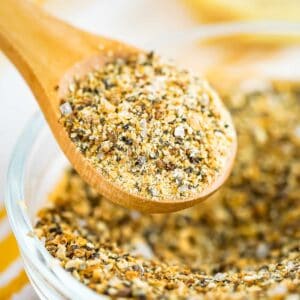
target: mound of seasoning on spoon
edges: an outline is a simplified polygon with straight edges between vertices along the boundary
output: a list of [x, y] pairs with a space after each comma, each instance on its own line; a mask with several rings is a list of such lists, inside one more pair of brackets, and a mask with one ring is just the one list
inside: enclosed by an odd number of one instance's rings
[[235, 135], [234, 129], [230, 116], [218, 96], [206, 81], [185, 70], [180, 69], [150, 52], [108, 62], [100, 69], [93, 70], [84, 77], [75, 79], [70, 85], [69, 90], [61, 103], [61, 120], [71, 139], [82, 153], [107, 180], [118, 185], [130, 193], [157, 200], [187, 198], [200, 193], [217, 179], [223, 172], [227, 162]]

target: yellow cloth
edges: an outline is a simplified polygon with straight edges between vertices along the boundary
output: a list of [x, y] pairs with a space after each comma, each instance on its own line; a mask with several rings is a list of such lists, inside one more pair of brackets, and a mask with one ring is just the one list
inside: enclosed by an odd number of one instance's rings
[[244, 20], [273, 20], [300, 22], [300, 0], [183, 0], [191, 9], [194, 14], [198, 17], [201, 22], [211, 23], [216, 22]]
[[28, 279], [25, 272], [23, 268], [16, 241], [11, 231], [9, 226], [8, 221], [4, 207], [0, 207], [0, 300], [12, 299], [15, 296], [20, 296], [16, 299], [24, 299], [29, 300], [22, 291], [29, 283]]

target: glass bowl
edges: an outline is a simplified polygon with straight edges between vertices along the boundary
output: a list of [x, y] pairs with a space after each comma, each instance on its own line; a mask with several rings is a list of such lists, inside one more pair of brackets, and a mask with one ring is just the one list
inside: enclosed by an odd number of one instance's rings
[[[179, 64], [193, 69], [208, 77], [217, 90], [236, 85], [242, 78], [248, 87], [252, 84], [258, 84], [261, 77], [277, 78], [281, 80], [300, 80], [300, 24], [274, 23], [230, 23], [218, 25], [202, 26], [194, 30], [171, 35], [159, 39], [148, 47], [165, 56], [174, 58]], [[47, 251], [42, 243], [33, 235], [33, 226], [36, 214], [40, 207], [45, 204], [48, 194], [56, 184], [68, 162], [58, 147], [41, 113], [37, 113], [27, 125], [18, 141], [12, 156], [8, 171], [5, 202], [11, 226], [18, 243], [24, 263], [25, 269], [34, 288], [41, 299], [108, 299], [104, 296], [100, 296], [82, 284], [65, 271]]]

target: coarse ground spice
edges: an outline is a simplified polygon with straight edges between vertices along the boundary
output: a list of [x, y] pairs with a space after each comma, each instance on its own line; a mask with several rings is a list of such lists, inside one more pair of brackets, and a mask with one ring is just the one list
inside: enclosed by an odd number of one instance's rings
[[86, 158], [110, 181], [120, 186], [123, 190], [148, 198], [159, 200], [179, 199], [199, 194], [223, 173], [231, 148], [235, 133], [231, 119], [216, 93], [209, 87], [208, 83], [185, 70], [181, 70], [169, 63], [164, 62], [152, 53], [133, 55], [125, 59], [120, 58], [107, 63], [100, 69], [91, 72], [84, 77], [76, 80], [70, 84], [69, 91], [61, 104], [61, 120], [71, 139]]
[[231, 176], [226, 184], [206, 204], [168, 215], [145, 215], [117, 206], [104, 199], [80, 179], [74, 170], [67, 171], [64, 178], [52, 195], [50, 206], [40, 211], [35, 231], [49, 252], [60, 261], [61, 265], [76, 278], [89, 287], [99, 293], [122, 299], [278, 299], [299, 300], [300, 288], [300, 114], [300, 87], [268, 84], [265, 91], [233, 92], [224, 98], [234, 118], [238, 134], [239, 144], [237, 159]]

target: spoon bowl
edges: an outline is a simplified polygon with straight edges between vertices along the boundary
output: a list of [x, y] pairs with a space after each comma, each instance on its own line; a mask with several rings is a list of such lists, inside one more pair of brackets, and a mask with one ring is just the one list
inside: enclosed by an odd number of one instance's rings
[[65, 129], [59, 121], [61, 116], [59, 108], [61, 99], [66, 95], [69, 84], [75, 76], [82, 77], [93, 69], [100, 68], [108, 61], [118, 58], [123, 58], [143, 51], [124, 43], [91, 34], [73, 27], [47, 14], [39, 8], [26, 0], [9, 0], [0, 2], [0, 47], [18, 69], [29, 85], [49, 125], [56, 140], [71, 163], [83, 179], [103, 195], [115, 203], [130, 208], [149, 213], [163, 213], [177, 211], [194, 205], [204, 200], [217, 190], [222, 185], [229, 175], [234, 161], [237, 145], [235, 136], [230, 151], [227, 156], [226, 167], [222, 173], [213, 183], [200, 193], [188, 198], [159, 201], [129, 193], [117, 185], [109, 181], [87, 160], [70, 139]]

